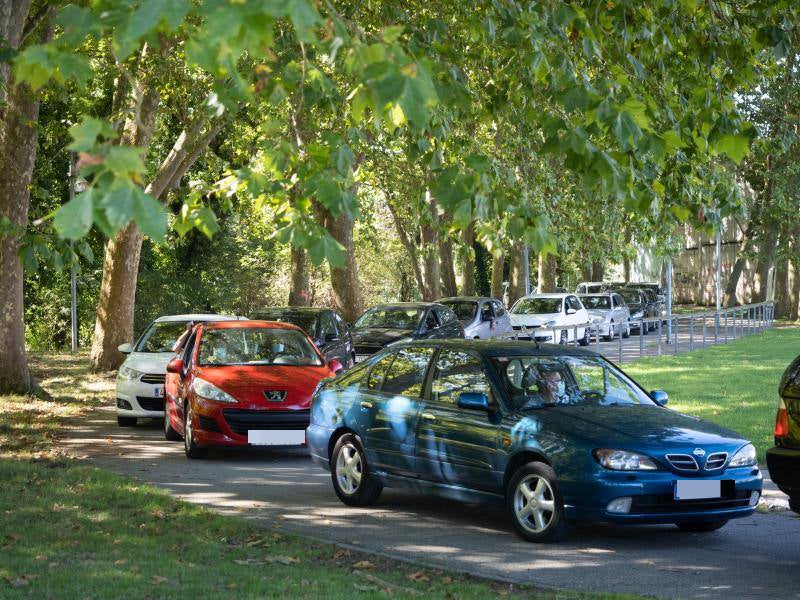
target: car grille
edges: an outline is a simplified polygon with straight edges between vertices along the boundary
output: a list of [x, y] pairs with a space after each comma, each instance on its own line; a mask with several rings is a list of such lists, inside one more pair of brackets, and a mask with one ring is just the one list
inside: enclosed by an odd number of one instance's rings
[[136, 400], [143, 410], [152, 411], [164, 411], [164, 398], [143, 397], [137, 396]]
[[199, 423], [200, 429], [211, 432], [221, 433], [221, 430], [215, 419], [205, 416], [199, 415]]
[[671, 465], [676, 469], [684, 471], [698, 471], [699, 467], [697, 462], [693, 456], [684, 454], [669, 454], [665, 457]]
[[540, 327], [539, 325], [522, 326], [518, 325], [513, 325], [512, 328], [517, 331], [530, 330], [536, 329]]
[[163, 385], [165, 383], [165, 379], [166, 375], [164, 374], [144, 374], [140, 379], [143, 383], [154, 384], [159, 384]]
[[726, 462], [728, 457], [728, 452], [712, 453], [706, 461], [705, 466], [705, 470], [716, 470], [722, 468]]
[[248, 430], [303, 430], [307, 428], [310, 422], [310, 410], [277, 411], [267, 410], [223, 409], [223, 415], [231, 430], [238, 435], [247, 435]]
[[370, 355], [375, 353], [381, 350], [383, 348], [380, 346], [354, 346], [354, 352], [358, 355]]
[[747, 490], [738, 490], [730, 497], [715, 499], [685, 500], [676, 500], [670, 495], [652, 495], [634, 496], [630, 514], [650, 514], [671, 513], [690, 512], [706, 510], [727, 509], [745, 507], [749, 505], [751, 492]]

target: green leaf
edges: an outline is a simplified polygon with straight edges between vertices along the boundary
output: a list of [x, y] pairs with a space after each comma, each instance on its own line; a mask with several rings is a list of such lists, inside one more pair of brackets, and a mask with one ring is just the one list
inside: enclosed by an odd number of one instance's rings
[[14, 63], [14, 76], [17, 82], [25, 82], [35, 91], [42, 87], [55, 73], [55, 69], [48, 52], [48, 47], [41, 45], [31, 45], [16, 56]]
[[94, 263], [94, 254], [92, 249], [89, 243], [84, 240], [77, 245], [77, 249], [80, 254], [90, 263]]
[[343, 268], [345, 264], [345, 248], [325, 230], [324, 235], [308, 246], [309, 256], [312, 262], [315, 266], [319, 266], [326, 258], [333, 268]]
[[80, 87], [84, 86], [91, 76], [92, 72], [88, 58], [71, 52], [59, 52], [54, 58], [54, 63], [62, 80], [74, 80]]
[[313, 43], [317, 41], [314, 31], [314, 27], [321, 25], [323, 21], [320, 15], [314, 6], [307, 0], [291, 0], [289, 3], [289, 16], [295, 29], [298, 40], [307, 43]]
[[90, 230], [93, 220], [93, 209], [94, 207], [93, 188], [89, 188], [88, 190], [80, 194], [70, 201], [60, 207], [56, 212], [54, 218], [54, 225], [58, 233], [62, 238], [71, 239], [79, 239], [86, 235]]
[[381, 36], [384, 41], [389, 44], [392, 44], [398, 41], [404, 31], [404, 25], [395, 25], [384, 28], [381, 32]]
[[142, 231], [144, 233], [154, 240], [159, 241], [163, 241], [166, 235], [167, 227], [167, 217], [163, 205], [153, 197], [145, 193], [139, 188], [135, 186], [134, 201], [132, 215], [137, 224]]
[[132, 219], [137, 187], [129, 183], [125, 183], [118, 180], [111, 188], [98, 204], [103, 208], [108, 222], [113, 229], [117, 230], [125, 226]]
[[130, 176], [139, 174], [144, 171], [144, 166], [141, 155], [141, 149], [127, 146], [112, 146], [105, 157], [104, 164], [107, 169], [119, 175]]
[[103, 122], [98, 119], [89, 116], [85, 116], [81, 122], [69, 128], [69, 132], [73, 140], [73, 142], [67, 146], [67, 149], [78, 152], [89, 152], [94, 146], [98, 137], [103, 130]]
[[737, 164], [741, 163], [742, 159], [749, 153], [750, 139], [748, 136], [741, 134], [726, 134], [721, 137], [715, 142], [714, 147], [715, 153], [719, 154], [724, 153]]

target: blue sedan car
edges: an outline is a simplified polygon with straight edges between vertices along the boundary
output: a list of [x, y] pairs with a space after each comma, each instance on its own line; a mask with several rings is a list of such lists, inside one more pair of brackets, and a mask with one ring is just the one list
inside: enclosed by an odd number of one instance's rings
[[331, 471], [334, 490], [344, 504], [362, 506], [376, 502], [384, 486], [396, 486], [468, 501], [503, 501], [519, 534], [528, 541], [545, 542], [561, 538], [572, 521], [600, 521], [620, 523], [674, 523], [686, 531], [715, 531], [730, 519], [752, 515], [763, 485], [753, 445], [730, 430], [665, 408], [668, 396], [660, 391], [648, 393], [602, 356], [586, 350], [503, 341], [444, 340], [412, 342], [388, 347], [345, 374], [321, 384], [314, 396], [307, 438], [313, 461]]

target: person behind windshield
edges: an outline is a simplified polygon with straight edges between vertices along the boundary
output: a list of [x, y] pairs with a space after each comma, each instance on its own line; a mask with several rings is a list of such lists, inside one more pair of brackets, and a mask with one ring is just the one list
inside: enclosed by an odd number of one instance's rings
[[537, 392], [528, 397], [520, 409], [534, 408], [546, 405], [570, 404], [571, 402], [565, 388], [565, 383], [559, 370], [540, 366], [537, 371], [537, 366], [531, 365], [528, 370], [523, 379], [523, 389], [529, 389], [536, 386]]

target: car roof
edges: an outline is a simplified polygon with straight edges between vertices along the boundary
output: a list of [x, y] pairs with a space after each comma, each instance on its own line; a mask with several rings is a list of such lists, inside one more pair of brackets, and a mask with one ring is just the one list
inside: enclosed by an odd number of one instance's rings
[[556, 344], [537, 344], [525, 341], [490, 339], [481, 340], [453, 338], [455, 339], [424, 340], [412, 341], [393, 344], [386, 348], [416, 347], [428, 346], [456, 349], [468, 349], [477, 351], [488, 356], [524, 356], [529, 355], [562, 356], [581, 356], [602, 357], [599, 353], [589, 350]]
[[232, 321], [243, 320], [246, 318], [233, 315], [224, 315], [208, 313], [195, 313], [191, 314], [167, 315], [159, 317], [153, 321], [157, 323], [166, 322], [187, 322], [191, 321], [200, 322], [227, 321]]
[[584, 282], [580, 282], [577, 286], [584, 285], [604, 285], [608, 283], [609, 282], [595, 281], [588, 281]]
[[525, 296], [520, 299], [526, 299], [549, 298], [557, 298], [562, 299], [568, 296], [576, 294], [572, 292], [566, 292], [564, 293], [548, 293], [532, 294]]
[[204, 324], [204, 329], [219, 329], [256, 328], [287, 329], [296, 330], [305, 333], [303, 329], [295, 325], [289, 323], [263, 320], [249, 320], [229, 321], [223, 321], [209, 322]]
[[323, 307], [297, 306], [282, 306], [280, 307], [265, 307], [254, 310], [252, 314], [275, 312], [288, 313], [301, 313], [318, 314], [327, 311], [333, 311], [334, 309]]
[[453, 302], [476, 302], [476, 303], [488, 301], [500, 301], [494, 298], [481, 296], [456, 296], [452, 297], [441, 298], [438, 302], [440, 303]]
[[378, 308], [383, 309], [392, 309], [396, 308], [398, 309], [419, 308], [417, 309], [427, 308], [433, 306], [441, 306], [440, 302], [396, 302], [392, 303], [380, 304], [371, 307], [366, 310], [370, 310]]
[[616, 294], [619, 295], [619, 293], [613, 290], [609, 290], [609, 291], [597, 293], [582, 294], [578, 294], [578, 296], [582, 298], [585, 297], [606, 297], [612, 294]]

